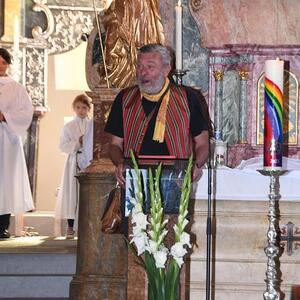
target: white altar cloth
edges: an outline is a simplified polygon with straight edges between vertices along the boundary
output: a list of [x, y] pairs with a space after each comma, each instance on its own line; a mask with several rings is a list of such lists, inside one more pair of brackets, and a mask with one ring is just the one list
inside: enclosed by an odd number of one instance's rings
[[[237, 168], [233, 169], [226, 167], [217, 168], [212, 170], [212, 176], [213, 180], [212, 189], [212, 198], [219, 200], [268, 200], [270, 178], [262, 175], [256, 169], [262, 169], [262, 157], [257, 157], [242, 162]], [[300, 160], [283, 158], [283, 167], [290, 171], [279, 177], [281, 200], [296, 200], [300, 201]], [[207, 199], [208, 185], [207, 186], [208, 176], [208, 170], [203, 168], [203, 174], [198, 183], [194, 183], [192, 198], [199, 199]]]

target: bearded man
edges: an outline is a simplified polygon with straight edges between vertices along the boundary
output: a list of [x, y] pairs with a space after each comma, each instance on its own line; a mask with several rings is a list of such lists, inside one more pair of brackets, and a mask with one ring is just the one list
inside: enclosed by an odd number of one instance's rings
[[110, 157], [116, 167], [115, 176], [121, 186], [125, 185], [124, 170], [124, 160], [130, 156], [130, 149], [134, 151], [135, 155], [170, 156], [180, 159], [187, 159], [193, 152], [195, 160], [193, 171], [193, 181], [199, 179], [201, 172], [201, 168], [208, 158], [209, 148], [209, 125], [203, 113], [201, 101], [205, 101], [204, 97], [193, 89], [188, 87], [178, 86], [169, 81], [168, 76], [171, 69], [171, 57], [168, 49], [160, 44], [148, 44], [139, 49], [137, 57], [137, 85], [123, 90], [118, 94], [113, 104], [106, 126], [105, 131], [111, 134]]

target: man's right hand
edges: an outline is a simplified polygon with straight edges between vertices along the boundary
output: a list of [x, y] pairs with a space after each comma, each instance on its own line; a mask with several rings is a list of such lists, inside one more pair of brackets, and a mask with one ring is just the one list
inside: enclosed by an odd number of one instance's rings
[[118, 164], [118, 165], [115, 170], [115, 177], [117, 181], [122, 188], [125, 188], [125, 179], [124, 174], [125, 168], [124, 170], [124, 165], [125, 164], [122, 163]]

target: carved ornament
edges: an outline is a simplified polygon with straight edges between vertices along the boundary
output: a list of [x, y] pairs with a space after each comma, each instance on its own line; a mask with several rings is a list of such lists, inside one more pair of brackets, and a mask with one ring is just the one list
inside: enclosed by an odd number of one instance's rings
[[194, 11], [196, 11], [200, 9], [201, 4], [201, 0], [192, 0], [191, 2], [191, 6]]
[[242, 80], [246, 80], [244, 81], [248, 80], [248, 78], [249, 72], [244, 70], [242, 70], [238, 71], [241, 81]]
[[217, 71], [213, 71], [213, 74], [216, 81], [220, 81], [222, 80], [224, 75], [224, 71], [222, 70], [215, 70]]
[[53, 33], [54, 29], [54, 20], [53, 15], [51, 11], [46, 4], [47, 4], [47, 0], [34, 0], [32, 1], [36, 4], [33, 7], [33, 11], [38, 12], [42, 12], [46, 15], [47, 21], [47, 28], [44, 32], [43, 29], [39, 26], [35, 26], [32, 30], [32, 35], [34, 39], [46, 39]]

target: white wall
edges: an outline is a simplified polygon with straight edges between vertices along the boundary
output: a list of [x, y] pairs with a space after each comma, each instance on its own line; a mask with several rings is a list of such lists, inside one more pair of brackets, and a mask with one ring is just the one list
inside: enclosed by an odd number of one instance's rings
[[[55, 73], [64, 71], [62, 70], [55, 70], [55, 61], [54, 56], [49, 56], [48, 77], [48, 104], [50, 111], [40, 120], [39, 145], [37, 179], [36, 208], [37, 210], [48, 211], [53, 211], [55, 207], [55, 193], [60, 184], [64, 163], [66, 156], [58, 150], [60, 133], [64, 123], [64, 117], [73, 115], [72, 102], [75, 97], [84, 91], [75, 91], [57, 90], [55, 84]], [[83, 69], [80, 73], [84, 76], [85, 72]]]

